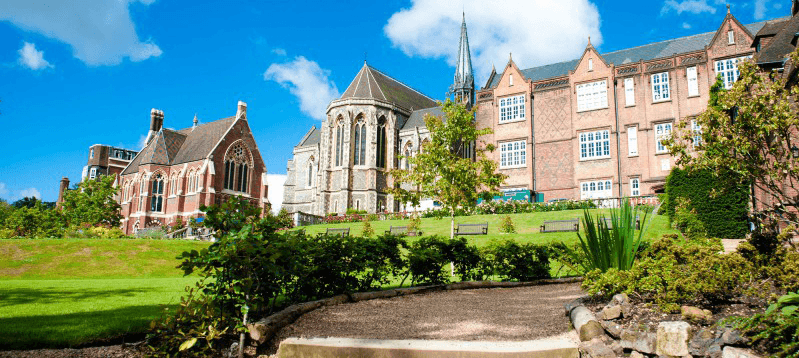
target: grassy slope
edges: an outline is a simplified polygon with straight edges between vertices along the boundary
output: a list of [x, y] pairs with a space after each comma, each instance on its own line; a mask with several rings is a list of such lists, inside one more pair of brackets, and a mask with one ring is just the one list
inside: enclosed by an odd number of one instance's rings
[[[544, 221], [581, 218], [583, 214], [582, 210], [545, 212], [529, 214], [510, 214], [516, 228], [517, 234], [502, 234], [498, 232], [502, 218], [506, 215], [479, 215], [464, 217], [456, 217], [454, 222], [463, 224], [488, 222], [489, 226], [488, 235], [479, 235], [465, 236], [469, 242], [478, 246], [484, 245], [493, 239], [513, 239], [521, 242], [548, 243], [554, 241], [561, 241], [569, 243], [577, 242], [577, 236], [575, 232], [557, 233], [539, 233], [539, 228]], [[450, 219], [423, 218], [420, 230], [426, 235], [439, 235], [448, 237], [450, 232]], [[645, 237], [651, 239], [670, 233], [677, 233], [669, 227], [668, 218], [665, 216], [655, 215]], [[329, 227], [351, 227], [350, 235], [361, 235], [363, 223], [343, 223], [341, 224], [323, 224], [304, 227], [307, 233], [312, 234], [323, 232]], [[370, 223], [376, 234], [381, 234], [388, 230], [390, 226], [404, 226], [408, 225], [408, 220], [371, 221]], [[595, 215], [597, 212], [609, 215], [609, 210], [591, 210]]]
[[208, 243], [182, 241], [148, 240], [54, 239], [50, 240], [0, 240], [0, 305], [0, 349], [18, 349], [40, 347], [61, 347], [74, 346], [94, 341], [110, 339], [126, 334], [146, 332], [151, 320], [159, 316], [164, 308], [177, 304], [185, 286], [193, 284], [198, 277], [183, 277], [182, 272], [175, 267], [180, 263], [176, 258], [182, 251], [207, 247]]

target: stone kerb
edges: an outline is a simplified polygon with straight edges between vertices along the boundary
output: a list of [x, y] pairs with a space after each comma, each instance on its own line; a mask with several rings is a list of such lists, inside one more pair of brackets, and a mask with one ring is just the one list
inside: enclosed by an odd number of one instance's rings
[[324, 306], [331, 306], [346, 303], [351, 303], [369, 300], [426, 293], [435, 291], [477, 289], [486, 288], [503, 288], [522, 287], [552, 284], [559, 284], [581, 282], [583, 277], [573, 277], [575, 278], [543, 279], [525, 282], [468, 281], [449, 284], [410, 287], [368, 292], [363, 292], [344, 294], [324, 299], [291, 305], [278, 312], [247, 325], [249, 333], [250, 344], [256, 346], [266, 343], [282, 328], [292, 323], [302, 315]]

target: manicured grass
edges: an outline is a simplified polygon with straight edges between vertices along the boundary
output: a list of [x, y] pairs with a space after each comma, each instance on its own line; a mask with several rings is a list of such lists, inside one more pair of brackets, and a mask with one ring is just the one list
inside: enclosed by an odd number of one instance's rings
[[94, 342], [111, 340], [127, 335], [141, 335], [148, 330], [150, 322], [161, 315], [164, 308], [177, 306], [186, 286], [195, 284], [197, 276], [183, 277], [183, 272], [175, 267], [181, 262], [176, 258], [181, 252], [194, 249], [199, 250], [210, 244], [202, 242], [167, 240], [142, 240], [62, 239], [32, 240], [0, 240], [0, 305], [0, 349], [23, 349], [47, 347], [71, 347]]
[[[539, 228], [544, 221], [582, 218], [583, 214], [582, 210], [568, 210], [562, 211], [514, 214], [509, 214], [514, 223], [517, 233], [513, 234], [503, 234], [499, 232], [500, 222], [505, 215], [480, 215], [456, 217], [454, 222], [464, 224], [488, 222], [489, 228], [488, 235], [478, 235], [464, 236], [471, 243], [479, 247], [485, 245], [493, 239], [511, 239], [524, 243], [529, 242], [543, 244], [553, 242], [559, 242], [572, 243], [577, 242], [577, 234], [573, 232], [557, 233], [540, 233]], [[437, 219], [433, 218], [423, 218], [420, 228], [424, 235], [438, 235], [449, 237], [450, 231], [450, 218]], [[671, 233], [677, 233], [677, 231], [669, 227], [668, 216], [655, 215], [644, 238], [650, 239]], [[340, 228], [347, 227], [351, 228], [350, 235], [362, 235], [363, 223], [343, 223], [339, 224], [324, 224], [302, 227], [309, 234], [323, 233], [327, 227]], [[389, 226], [404, 226], [408, 225], [408, 220], [388, 220], [384, 221], [371, 221], [371, 225], [376, 234], [382, 234], [389, 229]], [[590, 211], [594, 214], [598, 212], [609, 216], [609, 209], [595, 209]], [[642, 223], [643, 227], [647, 223]]]

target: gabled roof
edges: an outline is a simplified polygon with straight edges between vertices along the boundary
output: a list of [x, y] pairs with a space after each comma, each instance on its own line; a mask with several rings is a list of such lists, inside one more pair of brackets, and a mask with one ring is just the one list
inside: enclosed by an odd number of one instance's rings
[[314, 126], [309, 130], [297, 146], [298, 147], [317, 145], [320, 141], [321, 137], [321, 131]]
[[389, 102], [401, 107], [409, 110], [436, 106], [436, 102], [431, 98], [388, 76], [370, 66], [364, 63], [364, 65], [341, 97], [341, 99], [352, 98], [360, 98], [375, 99]]
[[408, 119], [402, 128], [403, 129], [407, 129], [417, 127], [425, 127], [424, 117], [428, 114], [444, 118], [444, 114], [440, 106], [430, 108], [422, 109], [413, 111]]
[[796, 49], [796, 33], [799, 32], [799, 16], [793, 16], [793, 17], [784, 22], [782, 26], [765, 48], [761, 48], [761, 50], [756, 56], [756, 63], [760, 64], [773, 63], [778, 63], [784, 61], [787, 55]]
[[234, 116], [179, 130], [161, 129], [130, 163], [121, 175], [125, 175], [138, 172], [138, 166], [146, 164], [175, 165], [205, 159], [236, 120]]
[[[674, 55], [702, 50], [711, 42], [715, 35], [715, 31], [653, 43], [631, 48], [601, 54], [605, 61], [617, 66], [628, 63], [670, 57]], [[577, 66], [578, 59], [525, 69], [521, 71], [523, 75], [533, 82], [550, 78], [565, 76]], [[768, 21], [749, 24], [743, 26], [751, 33], [757, 33]], [[494, 88], [502, 76], [497, 76], [490, 84], [488, 88]]]

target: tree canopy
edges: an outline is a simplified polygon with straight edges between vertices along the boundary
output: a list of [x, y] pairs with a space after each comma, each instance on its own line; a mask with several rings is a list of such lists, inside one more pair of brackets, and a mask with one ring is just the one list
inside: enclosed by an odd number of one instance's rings
[[121, 221], [120, 206], [117, 202], [114, 197], [118, 190], [114, 186], [115, 176], [101, 176], [94, 180], [85, 180], [78, 185], [78, 189], [74, 190], [67, 190], [64, 194], [64, 201], [61, 205], [62, 210], [68, 226], [88, 224], [93, 226], [100, 225], [106, 225], [112, 227], [118, 227]]
[[[430, 198], [440, 203], [444, 209], [450, 213], [451, 223], [451, 237], [454, 236], [454, 216], [456, 208], [475, 208], [478, 197], [488, 200], [498, 193], [498, 189], [505, 179], [505, 175], [497, 172], [497, 163], [486, 157], [485, 152], [494, 152], [494, 144], [478, 143], [480, 136], [493, 133], [490, 128], [477, 129], [474, 120], [475, 107], [469, 110], [462, 104], [448, 100], [441, 104], [445, 119], [430, 115], [425, 116], [426, 127], [430, 134], [429, 143], [425, 144], [415, 156], [404, 158], [410, 162], [410, 170], [395, 169], [390, 172], [396, 186], [390, 191], [399, 201], [418, 204], [420, 198]], [[470, 152], [474, 143], [474, 159], [464, 154]]]

